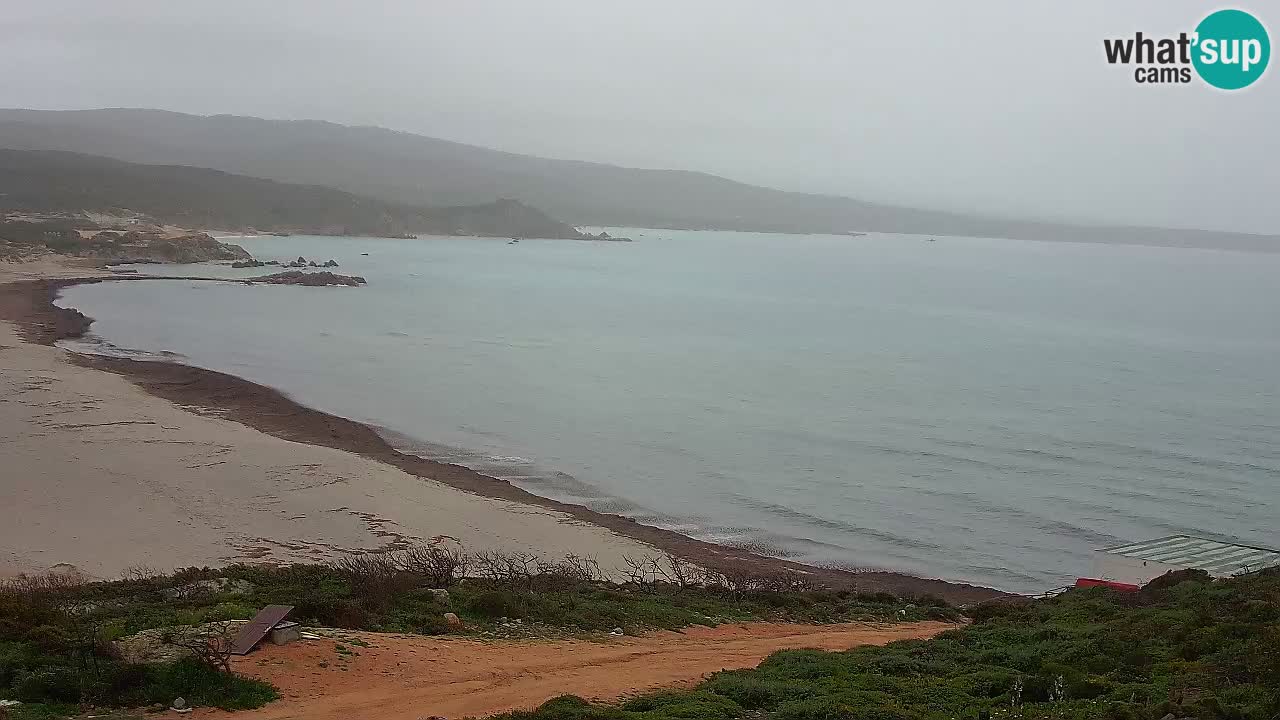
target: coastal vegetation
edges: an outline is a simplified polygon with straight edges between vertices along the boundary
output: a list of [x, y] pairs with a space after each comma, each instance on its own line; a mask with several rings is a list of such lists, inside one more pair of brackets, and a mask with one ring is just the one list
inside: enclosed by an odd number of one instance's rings
[[883, 647], [862, 647], [843, 652], [798, 650], [775, 653], [755, 669], [720, 672], [695, 688], [654, 693], [614, 704], [595, 704], [570, 696], [553, 699], [534, 711], [509, 714], [508, 720], [724, 720], [768, 717], [783, 720], [939, 720], [987, 717], [1141, 720], [1196, 718], [1231, 720], [1273, 720], [1280, 715], [1280, 568], [1216, 583], [1200, 570], [1171, 573], [1132, 595], [1101, 588], [1072, 590], [1051, 599], [988, 602], [972, 610], [973, 623], [925, 641], [899, 641]]
[[134, 706], [185, 697], [193, 703], [233, 709], [260, 705], [276, 697], [270, 685], [229, 673], [199, 653], [149, 665], [129, 661], [121, 648], [143, 631], [180, 632], [248, 618], [263, 604], [294, 604], [292, 618], [311, 626], [429, 634], [460, 633], [485, 637], [542, 637], [595, 632], [623, 633], [752, 620], [784, 620], [801, 622], [955, 620], [958, 626], [933, 638], [837, 652], [798, 650], [776, 652], [755, 669], [718, 672], [695, 688], [652, 693], [609, 704], [563, 695], [534, 710], [509, 714], [508, 720], [726, 720], [769, 717], [781, 720], [895, 719], [916, 720], [991, 717], [1151, 720], [1174, 718], [1273, 720], [1280, 711], [1280, 571], [1274, 569], [1235, 579], [1214, 581], [1198, 570], [1169, 574], [1134, 594], [1101, 588], [1077, 589], [1045, 599], [1008, 598], [967, 609], [971, 622], [962, 625], [959, 611], [931, 598], [909, 599], [812, 588], [795, 576], [735, 577], [707, 572], [668, 557], [636, 558], [623, 582], [603, 580], [591, 559], [572, 556], [550, 562], [531, 554], [468, 553], [431, 546], [349, 558], [330, 564], [183, 570], [167, 576], [139, 570], [118, 581], [86, 583], [60, 577], [9, 580], [0, 592], [0, 696], [26, 701], [24, 713], [68, 711], [80, 703]]
[[[264, 605], [294, 605], [290, 618], [307, 626], [422, 634], [464, 634], [483, 637], [544, 637], [593, 633], [634, 634], [650, 630], [757, 620], [826, 623], [844, 621], [959, 620], [959, 612], [937, 599], [819, 590], [792, 576], [732, 576], [706, 572], [670, 557], [635, 558], [624, 583], [604, 579], [594, 561], [582, 556], [548, 560], [529, 553], [467, 552], [431, 546], [349, 558], [330, 564], [275, 567], [240, 565], [219, 569], [191, 568], [166, 576], [138, 568], [115, 582], [85, 582], [69, 576], [22, 577], [0, 583], [0, 697], [23, 701], [26, 713], [73, 709], [82, 704], [129, 707], [171, 702], [176, 696], [198, 705], [235, 709], [258, 706], [275, 698], [275, 690], [261, 682], [226, 672], [212, 643], [225, 641], [228, 621], [248, 620]], [[191, 650], [193, 633], [202, 651], [167, 655], [159, 662], [142, 662], [131, 652], [131, 639], [159, 630], [166, 643]]]

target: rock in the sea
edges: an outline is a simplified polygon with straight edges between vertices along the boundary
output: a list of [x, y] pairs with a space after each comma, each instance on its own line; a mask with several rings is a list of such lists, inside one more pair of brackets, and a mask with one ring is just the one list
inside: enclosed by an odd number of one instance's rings
[[243, 268], [262, 267], [268, 264], [254, 259], [233, 262], [231, 265], [232, 268]]
[[464, 626], [461, 620], [455, 613], [449, 612], [443, 614], [443, 617], [447, 625], [452, 629], [460, 629]]
[[274, 274], [252, 278], [251, 281], [275, 284], [284, 284], [310, 286], [329, 286], [333, 285], [346, 286], [356, 286], [366, 284], [366, 280], [359, 276], [345, 276], [326, 271], [320, 272], [305, 272], [297, 270], [292, 270]]
[[338, 267], [339, 264], [334, 260], [330, 259], [323, 264], [323, 267]]

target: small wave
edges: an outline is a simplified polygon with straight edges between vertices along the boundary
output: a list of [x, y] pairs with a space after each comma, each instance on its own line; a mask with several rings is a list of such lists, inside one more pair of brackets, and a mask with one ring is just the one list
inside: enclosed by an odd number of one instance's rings
[[79, 338], [59, 340], [55, 346], [73, 353], [84, 355], [91, 355], [114, 358], [153, 361], [181, 361], [185, 357], [172, 351], [145, 351], [122, 347], [109, 342], [96, 335], [89, 334]]
[[1272, 477], [1280, 477], [1280, 468], [1273, 467], [1246, 460], [1235, 460], [1228, 458], [1210, 456], [1148, 445], [1142, 445], [1095, 439], [1068, 440], [1046, 435], [1044, 439], [1052, 443], [1069, 448], [1100, 451], [1107, 456], [1119, 456], [1163, 463], [1182, 464], [1197, 468], [1206, 468], [1228, 473], [1259, 472]]
[[[1001, 565], [986, 565], [970, 564], [956, 567], [954, 574], [959, 578], [985, 577], [987, 576], [1000, 578], [1009, 582], [1010, 586], [1025, 586], [1038, 587], [1043, 585], [1045, 580], [1044, 576], [1032, 574]], [[1066, 582], [1070, 577], [1070, 573], [1061, 576], [1062, 582]]]
[[772, 502], [730, 493], [724, 496], [733, 503], [813, 527], [860, 536], [868, 537], [890, 545], [899, 547], [942, 551], [947, 549], [940, 545], [906, 537], [883, 530], [869, 528], [841, 521], [825, 518]]

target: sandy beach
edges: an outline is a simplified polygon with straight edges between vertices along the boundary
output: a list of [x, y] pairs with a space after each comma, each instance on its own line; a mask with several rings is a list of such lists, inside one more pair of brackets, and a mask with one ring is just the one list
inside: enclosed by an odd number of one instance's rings
[[144, 282], [147, 278], [114, 274], [76, 260], [47, 255], [33, 262], [0, 264], [0, 451], [5, 472], [0, 497], [12, 521], [0, 526], [0, 573], [40, 572], [69, 565], [94, 577], [112, 577], [135, 565], [157, 570], [228, 563], [317, 561], [348, 553], [373, 552], [441, 539], [472, 549], [534, 552], [543, 556], [590, 555], [610, 574], [625, 567], [625, 557], [667, 551], [708, 567], [755, 574], [796, 572], [828, 585], [912, 595], [931, 594], [962, 604], [1004, 594], [987, 588], [882, 571], [853, 573], [804, 565], [705, 542], [626, 518], [536, 496], [503, 481], [465, 468], [400, 452], [366, 425], [302, 406], [278, 391], [229, 375], [173, 363], [78, 355], [54, 346], [57, 339], [79, 336], [89, 325], [84, 315], [52, 305], [61, 285], [104, 278]]
[[[551, 510], [479, 496], [410, 475], [399, 469], [347, 452], [282, 440], [229, 420], [193, 413], [145, 392], [121, 376], [72, 364], [64, 350], [25, 341], [13, 323], [0, 321], [0, 452], [4, 478], [0, 499], [7, 520], [0, 524], [0, 573], [40, 572], [69, 564], [94, 577], [110, 578], [135, 565], [161, 570], [244, 561], [317, 561], [342, 553], [378, 550], [446, 535], [473, 549], [535, 550], [548, 556], [590, 552], [607, 568], [617, 565], [622, 554], [652, 551], [648, 546]], [[29, 279], [92, 275], [96, 272], [58, 259], [0, 266], [0, 283]]]

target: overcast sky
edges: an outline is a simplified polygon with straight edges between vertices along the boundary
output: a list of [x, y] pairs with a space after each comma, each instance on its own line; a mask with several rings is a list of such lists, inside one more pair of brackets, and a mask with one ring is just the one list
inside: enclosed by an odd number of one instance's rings
[[[1280, 233], [1280, 70], [1273, 67], [1253, 88], [1230, 94], [1200, 85], [1142, 86], [1133, 81], [1132, 70], [1105, 64], [1103, 37], [1188, 32], [1216, 5], [1199, 2], [933, 2], [614, 0], [417, 0], [412, 2], [103, 0], [0, 0], [0, 106], [42, 108], [145, 107], [377, 125], [517, 152], [636, 166], [701, 170], [779, 188], [842, 194], [878, 201], [1010, 216], [1136, 223]], [[1280, 26], [1280, 4], [1240, 2], [1273, 29]]]

